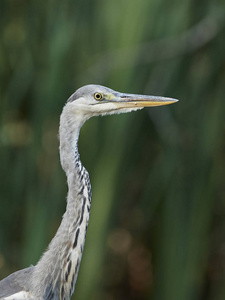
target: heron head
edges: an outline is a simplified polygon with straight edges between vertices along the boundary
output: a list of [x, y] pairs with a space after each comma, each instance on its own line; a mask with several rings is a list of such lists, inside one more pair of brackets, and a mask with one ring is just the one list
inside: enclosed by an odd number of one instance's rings
[[72, 112], [83, 115], [84, 117], [89, 118], [93, 116], [102, 115], [115, 114], [124, 112], [128, 112], [148, 107], [165, 105], [177, 102], [178, 100], [170, 98], [153, 96], [142, 95], [122, 93], [118, 92], [106, 87], [99, 85], [87, 85], [78, 89], [68, 100], [66, 105]]

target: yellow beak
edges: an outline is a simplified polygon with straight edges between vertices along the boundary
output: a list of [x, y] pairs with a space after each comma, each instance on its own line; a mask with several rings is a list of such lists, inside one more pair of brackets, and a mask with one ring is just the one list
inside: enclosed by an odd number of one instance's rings
[[150, 107], [166, 105], [174, 103], [178, 101], [177, 99], [164, 97], [156, 96], [141, 95], [133, 94], [117, 93], [115, 98], [111, 100], [119, 107], [122, 108], [142, 107]]

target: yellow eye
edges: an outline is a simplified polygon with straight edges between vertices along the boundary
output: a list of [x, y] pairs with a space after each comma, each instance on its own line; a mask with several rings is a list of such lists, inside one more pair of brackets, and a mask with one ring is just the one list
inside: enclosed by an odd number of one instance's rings
[[94, 97], [97, 101], [102, 100], [103, 97], [101, 93], [96, 93], [95, 92]]

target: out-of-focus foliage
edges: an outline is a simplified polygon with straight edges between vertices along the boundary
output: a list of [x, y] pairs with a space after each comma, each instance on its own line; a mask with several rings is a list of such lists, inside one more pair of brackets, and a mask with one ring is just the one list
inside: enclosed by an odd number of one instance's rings
[[83, 258], [73, 299], [82, 300], [122, 300], [126, 299], [183, 300], [225, 300], [225, 95], [225, 3], [207, 0], [203, 1], [127, 0], [90, 1], [68, 0], [1, 0], [0, 5], [0, 274], [1, 278], [20, 268], [35, 264], [55, 233], [65, 209], [66, 179], [59, 162], [57, 136], [59, 116], [64, 103], [77, 87], [90, 83], [104, 84], [119, 91], [170, 96], [180, 99], [179, 103], [166, 107], [147, 109], [132, 114], [92, 119], [81, 129], [80, 150], [82, 161], [89, 171], [93, 188], [93, 200], [91, 216]]

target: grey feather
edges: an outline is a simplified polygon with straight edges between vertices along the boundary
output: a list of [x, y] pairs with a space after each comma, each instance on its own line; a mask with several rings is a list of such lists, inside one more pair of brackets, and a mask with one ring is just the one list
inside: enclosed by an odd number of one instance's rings
[[7, 277], [0, 281], [0, 299], [4, 297], [6, 297], [12, 295], [21, 291], [29, 291], [30, 283], [30, 279], [33, 273], [35, 267], [33, 266], [26, 268], [13, 273]]
[[[61, 115], [60, 122], [59, 136], [60, 142], [60, 159], [62, 167], [66, 173], [68, 186], [67, 207], [60, 226], [55, 236], [51, 242], [47, 250], [43, 255], [35, 267], [32, 266], [14, 273], [1, 281], [0, 282], [0, 299], [10, 296], [17, 298], [41, 300], [70, 300], [73, 293], [80, 265], [89, 219], [91, 203], [91, 187], [88, 173], [81, 163], [78, 151], [78, 141], [80, 129], [84, 122], [93, 116], [106, 115], [137, 110], [147, 106], [153, 106], [169, 104], [178, 101], [171, 98], [126, 94], [120, 93], [99, 85], [87, 85], [77, 90], [68, 100]], [[15, 296], [20, 291], [20, 295]]]

